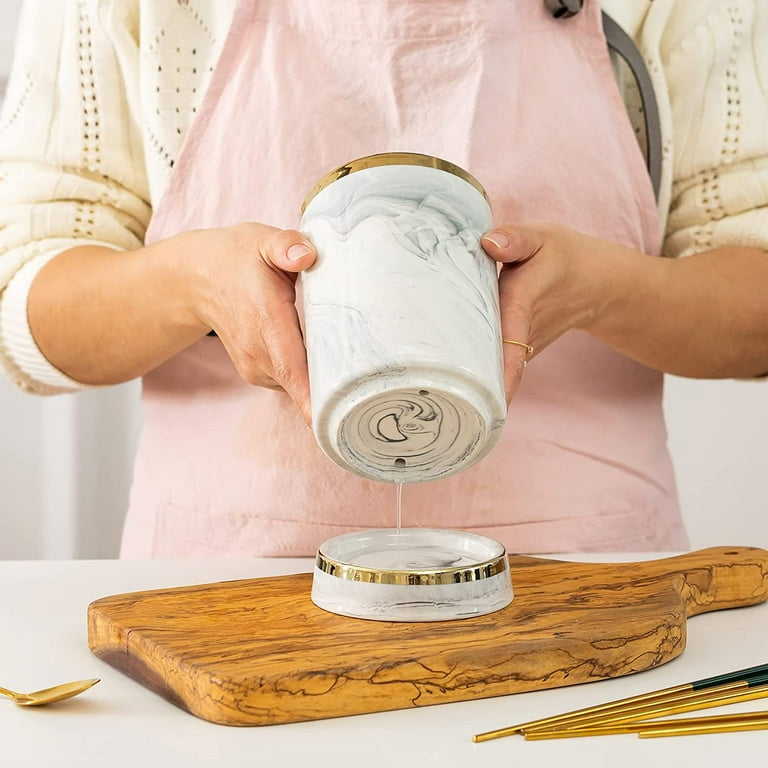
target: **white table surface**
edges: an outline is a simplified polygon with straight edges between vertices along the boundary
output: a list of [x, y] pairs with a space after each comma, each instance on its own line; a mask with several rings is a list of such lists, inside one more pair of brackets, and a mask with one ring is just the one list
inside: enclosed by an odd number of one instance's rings
[[[87, 646], [86, 608], [93, 599], [122, 592], [311, 570], [309, 560], [255, 560], [247, 561], [0, 561], [0, 685], [24, 692], [71, 680], [98, 677], [102, 682], [76, 699], [39, 709], [26, 709], [0, 698], [0, 763], [10, 766], [96, 766], [100, 768], [174, 766], [318, 766], [373, 768], [500, 766], [618, 766], [622, 768], [680, 766], [767, 765], [768, 731], [643, 740], [631, 735], [534, 742], [512, 737], [476, 745], [470, 738], [473, 733], [768, 662], [768, 604], [695, 617], [689, 622], [688, 647], [678, 659], [646, 673], [590, 684], [468, 702], [280, 726], [240, 728], [210, 724], [179, 709], [93, 656]], [[768, 709], [768, 702], [757, 701], [710, 712]], [[618, 555], [571, 558], [598, 561], [637, 559]]]

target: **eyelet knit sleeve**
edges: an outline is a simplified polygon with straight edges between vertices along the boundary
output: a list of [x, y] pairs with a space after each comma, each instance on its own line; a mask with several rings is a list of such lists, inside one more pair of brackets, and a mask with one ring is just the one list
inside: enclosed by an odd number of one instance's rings
[[50, 365], [35, 346], [26, 318], [26, 297], [34, 275], [53, 255], [75, 246], [101, 244], [121, 250], [140, 247], [151, 213], [139, 118], [138, 3], [131, 0], [107, 3], [96, 0], [27, 0], [20, 24], [14, 65], [0, 120], [0, 363], [10, 379], [26, 390], [44, 394], [77, 389], [81, 386]]
[[663, 31], [659, 30], [659, 53], [669, 93], [673, 132], [673, 178], [664, 249], [665, 255], [682, 256], [723, 246], [734, 245], [768, 248], [768, 116], [768, 18], [761, 0], [730, 0], [726, 2], [687, 0], [655, 2], [653, 11], [659, 18], [666, 15]]
[[38, 350], [28, 325], [26, 311], [28, 293], [35, 275], [50, 258], [71, 247], [90, 243], [125, 250], [141, 247], [153, 208], [163, 194], [190, 127], [195, 118], [232, 20], [234, 0], [26, 0], [17, 40], [17, 52], [0, 122], [0, 368], [24, 390], [46, 394], [82, 388], [52, 366]]

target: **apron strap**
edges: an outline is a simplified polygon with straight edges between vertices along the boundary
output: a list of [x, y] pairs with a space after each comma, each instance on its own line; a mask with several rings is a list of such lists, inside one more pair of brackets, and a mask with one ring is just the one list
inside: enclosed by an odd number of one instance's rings
[[[645, 158], [655, 197], [658, 201], [662, 167], [662, 140], [658, 106], [650, 75], [640, 52], [629, 35], [605, 11], [601, 11], [603, 29], [608, 47], [626, 63], [637, 85], [642, 105], [645, 133]], [[544, 4], [553, 17], [559, 19], [567, 19], [579, 14], [585, 0], [544, 0]]]
[[646, 146], [646, 162], [650, 176], [655, 197], [658, 201], [662, 167], [662, 138], [658, 105], [649, 72], [640, 52], [628, 34], [609, 16], [603, 10], [602, 15], [603, 29], [609, 49], [622, 58], [629, 68], [637, 85], [642, 104], [642, 112], [645, 126]]

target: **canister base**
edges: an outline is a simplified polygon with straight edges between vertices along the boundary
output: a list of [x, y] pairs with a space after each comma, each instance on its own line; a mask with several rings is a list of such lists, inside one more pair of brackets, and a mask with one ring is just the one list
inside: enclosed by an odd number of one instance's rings
[[433, 369], [410, 364], [404, 370], [362, 381], [356, 379], [339, 386], [323, 407], [315, 413], [315, 431], [320, 447], [338, 465], [361, 476], [381, 482], [423, 482], [450, 476], [468, 468], [485, 456], [496, 443], [503, 429], [506, 413], [481, 384], [461, 370]]

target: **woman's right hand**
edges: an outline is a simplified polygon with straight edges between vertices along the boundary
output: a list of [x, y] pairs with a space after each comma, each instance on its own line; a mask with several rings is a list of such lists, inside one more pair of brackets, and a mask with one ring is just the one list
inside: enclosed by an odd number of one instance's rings
[[298, 273], [313, 265], [317, 253], [308, 238], [294, 230], [283, 230], [257, 223], [245, 223], [225, 228], [191, 231], [170, 239], [165, 245], [173, 248], [179, 260], [189, 268], [186, 298], [190, 312], [205, 330], [214, 329], [243, 380], [255, 386], [285, 390], [295, 402], [307, 422], [311, 421], [306, 353], [295, 304], [295, 284]]
[[35, 341], [49, 362], [78, 383], [92, 385], [115, 384], [144, 375], [214, 329], [243, 379], [252, 385], [284, 389], [296, 403], [307, 423], [311, 422], [306, 355], [295, 305], [295, 282], [297, 273], [313, 265], [317, 253], [306, 237], [294, 230], [282, 230], [255, 223], [245, 223], [229, 227], [186, 232], [127, 253], [100, 246], [81, 246], [62, 252], [42, 267], [32, 283], [27, 302], [29, 325]]

